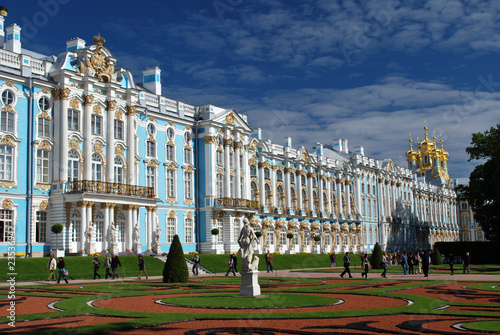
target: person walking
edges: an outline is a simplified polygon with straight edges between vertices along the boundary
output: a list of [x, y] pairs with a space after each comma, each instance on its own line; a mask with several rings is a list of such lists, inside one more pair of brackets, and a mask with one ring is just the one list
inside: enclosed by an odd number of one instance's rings
[[350, 271], [350, 261], [351, 263], [349, 256], [349, 252], [346, 252], [344, 257], [343, 258], [344, 266], [344, 270], [341, 274], [340, 276], [342, 279], [347, 272], [349, 274], [349, 278], [353, 278]]
[[100, 280], [101, 277], [99, 273], [98, 272], [98, 271], [101, 265], [100, 259], [99, 259], [97, 254], [94, 254], [94, 257], [92, 261], [93, 265], [94, 273], [94, 277], [93, 279], [95, 280], [97, 275], [98, 276]]
[[199, 275], [199, 271], [200, 257], [199, 257], [197, 252], [195, 252], [194, 255], [194, 257], [192, 257], [193, 266], [192, 267], [192, 272], [194, 276], [198, 276]]
[[448, 258], [448, 262], [450, 269], [451, 275], [454, 275], [454, 257], [452, 253], [450, 253]]
[[273, 272], [273, 254], [271, 254], [269, 250], [268, 250], [265, 256], [265, 259], [267, 268], [267, 272]]
[[106, 254], [105, 265], [106, 272], [105, 275], [105, 279], [106, 279], [109, 277], [107, 276], [112, 277], [111, 270], [111, 259], [109, 255], [110, 254]]
[[430, 260], [430, 256], [428, 252], [426, 250], [422, 255], [422, 265], [424, 276], [424, 277], [428, 277], [429, 276]]
[[367, 253], [365, 253], [362, 257], [362, 266], [364, 270], [364, 271], [361, 275], [367, 279], [367, 275], [369, 270], [369, 261]]
[[467, 272], [468, 275], [470, 272], [470, 257], [469, 252], [466, 252], [466, 253], [463, 259], [463, 274], [464, 274]]
[[58, 285], [62, 276], [66, 283], [68, 283], [67, 277], [68, 273], [66, 269], [65, 268], [65, 263], [63, 259], [63, 257], [59, 257], [59, 261], [57, 262], [57, 266], [59, 273], [58, 279], [57, 281]]
[[51, 253], [50, 258], [47, 264], [46, 269], [50, 271], [49, 276], [46, 281], [50, 281], [53, 277], [54, 282], [56, 279], [55, 271], [57, 267], [57, 263], [55, 259], [53, 253], [52, 255]]
[[143, 272], [146, 277], [146, 281], [148, 278], [148, 276], [145, 267], [145, 261], [142, 255], [139, 255], [138, 258], [139, 264], [138, 262], [139, 270], [138, 279], [141, 280], [141, 272]]
[[422, 272], [422, 262], [420, 254], [420, 252], [416, 252], [415, 255], [415, 274], [417, 274], [417, 270], [418, 270], [418, 274], [421, 274]]
[[111, 260], [111, 267], [113, 275], [112, 274], [112, 279], [118, 279], [119, 277], [117, 270], [118, 266], [122, 267], [121, 266], [121, 263], [117, 255], [115, 254], [113, 254]]
[[382, 258], [382, 265], [384, 269], [383, 274], [382, 272], [381, 277], [386, 278], [387, 266], [389, 264], [390, 260], [386, 253], [387, 252], [384, 252]]
[[333, 251], [330, 255], [331, 267], [336, 267], [335, 253]]
[[408, 273], [411, 274], [415, 274], [414, 268], [415, 264], [415, 257], [413, 253], [410, 253], [409, 257], [408, 258]]
[[225, 275], [226, 276], [228, 276], [229, 272], [232, 271], [234, 277], [235, 276], [236, 276], [234, 265], [234, 258], [236, 258], [235, 254], [234, 253], [230, 255], [230, 259], [228, 263], [228, 269]]
[[403, 268], [403, 271], [404, 275], [407, 275], [408, 269], [408, 256], [406, 252], [404, 252], [400, 257], [400, 262]]

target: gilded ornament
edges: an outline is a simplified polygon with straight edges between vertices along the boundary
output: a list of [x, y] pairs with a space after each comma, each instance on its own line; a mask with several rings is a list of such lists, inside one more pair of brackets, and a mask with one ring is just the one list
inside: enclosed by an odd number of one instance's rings
[[93, 103], [94, 97], [93, 95], [83, 95], [84, 105], [85, 106], [91, 105]]
[[50, 143], [47, 141], [45, 140], [43, 141], [39, 144], [38, 149], [44, 149], [42, 150], [52, 151], [52, 149]]
[[177, 215], [173, 209], [169, 212], [168, 213], [168, 217], [172, 219], [174, 219], [178, 216]]
[[94, 145], [94, 152], [97, 153], [102, 154], [102, 145], [98, 142], [97, 141]]
[[117, 104], [118, 103], [114, 100], [106, 100], [106, 109], [107, 111], [111, 111], [114, 110]]
[[230, 112], [226, 117], [225, 119], [226, 123], [231, 125], [234, 124], [234, 116], [233, 112]]
[[47, 210], [48, 206], [48, 202], [47, 200], [43, 200], [39, 205], [39, 209], [43, 211]]
[[15, 146], [15, 144], [13, 140], [12, 136], [8, 135], [4, 137], [0, 140], [0, 144], [5, 144], [11, 146]]
[[215, 144], [216, 140], [216, 137], [214, 136], [206, 136], [203, 138], [206, 144]]
[[125, 149], [124, 149], [122, 145], [117, 145], [115, 148], [115, 155], [122, 156], [123, 156], [123, 153]]
[[15, 87], [15, 85], [12, 80], [9, 80], [2, 85], [2, 86], [5, 85], [11, 87]]
[[79, 141], [77, 139], [73, 138], [70, 141], [69, 145], [71, 149], [79, 149]]
[[152, 159], [145, 165], [148, 167], [152, 167], [156, 168], [160, 165], [154, 160]]
[[127, 116], [135, 116], [137, 108], [136, 106], [127, 106]]
[[100, 105], [95, 105], [93, 108], [93, 113], [98, 115], [102, 115], [102, 109]]
[[14, 203], [13, 202], [10, 198], [7, 198], [3, 200], [2, 204], [2, 208], [5, 209], [9, 210], [13, 208], [14, 207]]
[[79, 109], [80, 104], [78, 100], [79, 99], [74, 98], [72, 99], [71, 100], [69, 104], [70, 107], [74, 109]]
[[234, 143], [234, 148], [236, 149], [240, 149], [242, 144], [240, 141]]
[[60, 90], [60, 99], [62, 100], [66, 100], [68, 99], [71, 92], [70, 89], [66, 88]]
[[55, 89], [51, 91], [52, 96], [54, 101], [60, 100], [61, 95], [60, 94], [60, 90]]
[[224, 139], [224, 140], [223, 142], [225, 147], [229, 147], [232, 143], [232, 139]]
[[105, 57], [102, 52], [103, 44], [105, 43], [105, 39], [98, 34], [97, 36], [94, 36], [93, 41], [96, 46], [95, 52], [94, 53], [89, 60], [88, 56], [85, 54], [85, 64], [80, 60], [80, 67], [77, 72], [81, 74], [85, 74], [87, 72], [87, 68], [92, 69], [95, 75], [100, 81], [105, 82], [110, 82], [112, 76], [114, 72], [114, 65], [109, 57]]
[[123, 113], [121, 111], [117, 110], [118, 111], [115, 111], [114, 117], [117, 119], [122, 120], [123, 118]]
[[194, 216], [193, 212], [189, 211], [186, 215], [188, 219], [193, 219], [194, 217]]

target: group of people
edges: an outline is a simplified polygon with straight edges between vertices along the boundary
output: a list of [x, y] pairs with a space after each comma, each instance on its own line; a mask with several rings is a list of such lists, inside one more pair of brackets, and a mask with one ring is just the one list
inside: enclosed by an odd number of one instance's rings
[[67, 284], [68, 282], [67, 277], [69, 273], [66, 269], [65, 267], [65, 263], [63, 257], [59, 257], [59, 260], [56, 262], [54, 255], [51, 254], [49, 260], [47, 264], [46, 269], [50, 271], [49, 276], [47, 279], [47, 281], [56, 280], [56, 276], [55, 272], [57, 268], [58, 272], [58, 274], [57, 283], [59, 284], [62, 277]]

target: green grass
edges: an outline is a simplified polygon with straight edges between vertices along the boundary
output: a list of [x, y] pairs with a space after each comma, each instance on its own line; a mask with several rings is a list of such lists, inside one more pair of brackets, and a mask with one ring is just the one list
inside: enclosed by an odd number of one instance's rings
[[287, 294], [261, 293], [266, 296], [255, 298], [241, 297], [233, 293], [223, 294], [188, 296], [178, 297], [163, 299], [162, 302], [169, 304], [192, 307], [219, 308], [280, 308], [310, 306], [332, 305], [340, 301], [336, 298], [332, 297], [313, 296], [301, 294]]
[[[16, 282], [29, 281], [42, 281], [47, 279], [49, 272], [45, 268], [49, 259], [47, 256], [43, 258], [17, 258], [16, 261], [14, 273], [17, 273], [16, 278]], [[69, 272], [69, 277], [75, 279], [93, 279], [93, 268], [92, 261], [93, 257], [89, 256], [73, 256], [64, 258], [66, 268]], [[119, 256], [122, 267], [118, 269], [118, 274], [122, 277], [138, 276], [138, 256]], [[165, 263], [158, 259], [146, 256], [146, 270], [150, 276], [157, 276], [162, 275], [163, 267]], [[99, 272], [103, 279], [105, 274], [104, 261], [105, 257], [100, 256], [101, 266]], [[1, 259], [0, 264], [5, 270], [7, 267], [7, 259]], [[7, 275], [4, 271], [0, 276], [1, 281], [7, 280]]]

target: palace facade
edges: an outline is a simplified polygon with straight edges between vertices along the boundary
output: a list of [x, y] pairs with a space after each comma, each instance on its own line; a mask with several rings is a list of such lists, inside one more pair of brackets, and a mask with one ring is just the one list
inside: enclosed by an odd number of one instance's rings
[[[0, 18], [0, 254], [5, 256], [13, 244], [17, 255], [41, 256], [62, 248], [66, 253], [83, 255], [95, 252], [168, 252], [173, 235], [179, 235], [185, 252], [197, 250], [206, 253], [230, 253], [238, 250], [237, 239], [244, 216], [248, 216], [254, 229], [262, 233], [254, 250], [287, 253], [345, 251], [358, 252], [371, 251], [377, 241], [386, 251], [428, 249], [435, 242], [479, 238], [467, 233], [460, 207], [446, 168], [447, 153], [426, 136], [416, 151], [408, 151], [408, 168], [397, 166], [391, 159], [379, 160], [365, 156], [362, 146], [349, 150], [347, 140], [338, 139], [328, 144], [315, 143], [310, 151], [303, 147], [294, 148], [289, 137], [281, 144], [263, 140], [259, 129], [253, 130], [246, 115], [211, 105], [194, 106], [162, 96], [160, 69], [156, 66], [142, 71], [142, 84], [136, 84], [132, 72], [119, 66], [101, 35], [94, 36], [91, 46], [78, 37], [66, 41], [65, 51], [57, 56], [39, 54], [21, 47], [21, 28], [14, 23], [4, 29], [4, 18]], [[61, 234], [53, 234], [50, 229], [55, 223], [64, 226]], [[440, 149], [437, 160], [429, 153]]]

